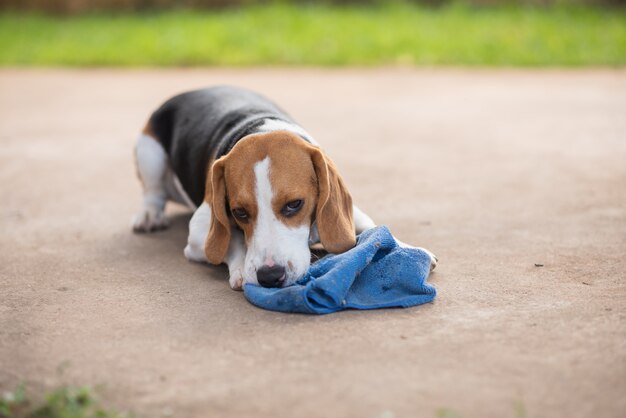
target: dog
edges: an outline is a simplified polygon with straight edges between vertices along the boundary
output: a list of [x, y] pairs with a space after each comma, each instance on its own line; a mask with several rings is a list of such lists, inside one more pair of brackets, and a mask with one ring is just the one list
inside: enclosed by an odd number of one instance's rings
[[308, 271], [311, 257], [310, 246], [320, 242], [328, 253], [342, 253], [354, 247], [357, 234], [376, 226], [373, 220], [356, 206], [334, 163], [321, 149], [316, 141], [284, 111], [268, 99], [252, 91], [230, 86], [219, 86], [184, 93], [169, 99], [151, 115], [136, 143], [135, 159], [138, 176], [143, 186], [143, 208], [133, 220], [134, 232], [150, 232], [166, 228], [169, 222], [163, 211], [168, 200], [183, 204], [194, 210], [189, 226], [188, 241], [183, 253], [188, 260], [214, 264], [226, 263], [229, 271], [229, 285], [240, 291], [245, 283], [259, 284], [264, 287], [283, 287], [291, 285]]

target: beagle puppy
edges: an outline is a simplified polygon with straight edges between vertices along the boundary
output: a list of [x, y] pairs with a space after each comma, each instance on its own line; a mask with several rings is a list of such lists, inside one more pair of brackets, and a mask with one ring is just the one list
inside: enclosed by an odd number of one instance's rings
[[190, 221], [188, 241], [184, 254], [189, 260], [214, 264], [227, 263], [231, 288], [240, 290], [245, 283], [259, 284], [265, 287], [281, 287], [290, 285], [307, 272], [310, 264], [310, 245], [320, 242], [329, 253], [343, 253], [355, 245], [356, 234], [376, 226], [371, 218], [353, 205], [351, 196], [336, 167], [311, 136], [275, 104], [254, 92], [234, 87], [221, 86], [179, 94], [167, 101], [152, 114], [136, 143], [135, 156], [137, 172], [143, 187], [143, 207], [133, 221], [133, 229], [137, 232], [149, 232], [166, 228], [169, 223], [163, 211], [168, 200], [186, 205], [195, 211]]

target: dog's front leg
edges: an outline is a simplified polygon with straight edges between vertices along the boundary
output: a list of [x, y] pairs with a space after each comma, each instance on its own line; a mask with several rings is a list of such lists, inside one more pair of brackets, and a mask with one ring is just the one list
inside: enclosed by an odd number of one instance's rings
[[394, 237], [394, 238], [396, 242], [400, 247], [407, 248], [412, 248], [420, 250], [425, 252], [425, 253], [429, 255], [430, 259], [430, 271], [433, 271], [436, 267], [438, 263], [438, 258], [435, 254], [428, 250], [422, 247], [416, 247], [405, 243]]
[[[212, 212], [210, 207], [205, 201], [194, 213], [189, 224], [189, 228], [188, 243], [184, 250], [184, 255], [188, 260], [198, 262], [208, 262], [205, 251], [205, 245], [211, 223]], [[234, 228], [231, 231], [231, 238], [226, 256], [223, 262], [228, 265], [229, 271], [229, 283], [232, 289], [241, 290], [243, 285], [243, 276], [246, 251], [245, 239], [241, 230]]]
[[355, 231], [357, 235], [365, 231], [376, 227], [376, 225], [372, 219], [355, 205], [353, 205], [353, 216], [355, 227]]
[[229, 284], [233, 290], [242, 290], [244, 281], [244, 269], [246, 253], [246, 247], [244, 235], [242, 231], [233, 227], [231, 230], [231, 238], [226, 256], [224, 262], [228, 265], [229, 273]]
[[[373, 220], [356, 206], [353, 206], [353, 214], [356, 232], [358, 234], [365, 231], [375, 227], [376, 225]], [[434, 270], [438, 263], [438, 259], [433, 253], [426, 249], [421, 247], [415, 247], [407, 244], [397, 239], [396, 240], [397, 244], [402, 247], [415, 248], [419, 249], [427, 253], [430, 257], [431, 261], [430, 266], [430, 271]]]
[[205, 244], [211, 223], [212, 213], [210, 206], [204, 201], [195, 211], [189, 223], [189, 232], [187, 245], [184, 250], [184, 255], [188, 260], [198, 262], [208, 262], [205, 252]]

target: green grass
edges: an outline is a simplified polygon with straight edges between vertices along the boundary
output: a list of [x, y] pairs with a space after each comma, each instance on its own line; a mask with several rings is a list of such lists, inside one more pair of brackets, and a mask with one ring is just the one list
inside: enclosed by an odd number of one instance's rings
[[[136, 415], [120, 413], [104, 409], [99, 406], [98, 402], [89, 389], [85, 387], [76, 388], [63, 386], [47, 394], [44, 400], [38, 403], [29, 398], [23, 386], [19, 386], [15, 391], [6, 393], [0, 400], [0, 418], [136, 418]], [[435, 413], [436, 418], [465, 418], [451, 409], [442, 408]], [[513, 418], [527, 418], [526, 411], [522, 403], [516, 403]], [[393, 418], [394, 414], [390, 412], [385, 412], [378, 418]]]
[[134, 418], [134, 415], [115, 412], [101, 407], [89, 388], [84, 387], [76, 388], [63, 386], [47, 394], [42, 402], [37, 402], [28, 396], [23, 386], [19, 386], [15, 391], [4, 394], [0, 399], [0, 418]]
[[[62, 386], [48, 393], [43, 400], [37, 402], [30, 398], [26, 392], [24, 385], [20, 385], [15, 391], [5, 393], [0, 399], [0, 418], [137, 418], [134, 414], [121, 413], [102, 408], [90, 389], [86, 387], [74, 387]], [[435, 413], [436, 418], [463, 418], [463, 416], [448, 408], [442, 408]], [[513, 418], [528, 418], [523, 402], [516, 402], [514, 406]], [[393, 413], [389, 411], [382, 414], [379, 418], [393, 418]]]
[[136, 14], [97, 14], [67, 17], [11, 12], [0, 13], [0, 66], [189, 66], [212, 65], [222, 66], [287, 65], [334, 66], [359, 65], [533, 66], [623, 66], [626, 62], [626, 9], [574, 8], [534, 8], [512, 7], [482, 8], [454, 5], [437, 9], [405, 5], [377, 7], [350, 6], [346, 7], [272, 5], [210, 11], [177, 11]]

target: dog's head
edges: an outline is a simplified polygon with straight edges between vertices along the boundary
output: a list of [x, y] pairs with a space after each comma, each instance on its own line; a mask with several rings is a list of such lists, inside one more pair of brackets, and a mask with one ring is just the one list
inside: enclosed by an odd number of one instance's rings
[[205, 247], [207, 259], [214, 264], [223, 263], [231, 238], [231, 227], [238, 227], [243, 231], [247, 247], [243, 280], [248, 283], [258, 283], [267, 287], [279, 287], [291, 284], [308, 270], [310, 263], [309, 237], [313, 223], [317, 225], [320, 241], [328, 252], [341, 253], [353, 247], [356, 241], [352, 211], [352, 199], [334, 165], [320, 149], [309, 144], [294, 134], [284, 131], [250, 135], [240, 140], [232, 150], [213, 164], [207, 176], [205, 200], [211, 207], [213, 216]]

